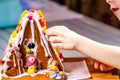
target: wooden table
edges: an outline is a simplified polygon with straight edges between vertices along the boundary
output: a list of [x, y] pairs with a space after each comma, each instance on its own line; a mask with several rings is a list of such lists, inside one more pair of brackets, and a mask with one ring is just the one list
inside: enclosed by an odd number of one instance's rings
[[93, 68], [93, 64], [92, 66], [87, 59], [88, 58], [66, 58], [65, 57], [64, 62], [78, 62], [79, 61], [86, 60], [88, 68], [90, 72], [91, 76], [91, 78], [87, 79], [82, 79], [85, 80], [119, 80], [119, 76], [117, 72], [116, 73], [116, 69], [114, 69], [110, 71], [106, 72], [102, 72]]

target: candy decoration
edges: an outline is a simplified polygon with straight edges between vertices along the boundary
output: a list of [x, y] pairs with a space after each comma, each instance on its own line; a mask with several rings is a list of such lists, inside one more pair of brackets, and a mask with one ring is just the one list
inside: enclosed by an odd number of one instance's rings
[[31, 16], [30, 14], [27, 18], [30, 20], [33, 18], [32, 14]]
[[51, 68], [52, 66], [52, 64], [50, 64], [49, 63], [48, 68]]
[[57, 74], [54, 74], [50, 75], [50, 78], [56, 78], [57, 76]]
[[59, 56], [61, 60], [63, 60], [63, 56], [62, 53], [59, 53]]
[[27, 74], [31, 74], [35, 73], [35, 67], [33, 66], [29, 66], [27, 72], [29, 73]]
[[59, 53], [60, 53], [60, 49], [58, 48], [56, 48], [56, 52]]
[[39, 10], [37, 11], [40, 17], [42, 16], [43, 18], [44, 16], [42, 12], [42, 11]]
[[59, 74], [63, 75], [65, 73], [63, 71], [59, 71]]
[[57, 79], [61, 79], [62, 77], [62, 75], [61, 74], [57, 74], [56, 80]]
[[36, 58], [33, 56], [28, 56], [26, 61], [26, 65], [29, 66], [36, 65]]
[[31, 49], [29, 48], [27, 48], [26, 51], [28, 54], [31, 53]]
[[46, 26], [45, 25], [43, 20], [41, 19], [39, 19], [39, 22], [41, 26], [42, 27]]
[[59, 70], [58, 69], [58, 67], [56, 66], [51, 66], [51, 68], [49, 68], [53, 71]]
[[21, 19], [22, 18], [29, 12], [26, 10], [25, 9], [21, 15]]
[[35, 47], [35, 44], [33, 43], [29, 43], [28, 47], [30, 48], [30, 49]]
[[45, 26], [43, 27], [42, 28], [43, 32], [45, 33], [47, 29], [47, 27]]
[[35, 12], [35, 10], [34, 9], [30, 9], [29, 12]]
[[16, 31], [13, 31], [11, 37], [11, 38], [15, 38], [17, 34]]
[[6, 61], [0, 60], [0, 65], [3, 65], [5, 62]]
[[19, 32], [19, 28], [17, 27], [16, 29], [16, 33], [18, 33]]

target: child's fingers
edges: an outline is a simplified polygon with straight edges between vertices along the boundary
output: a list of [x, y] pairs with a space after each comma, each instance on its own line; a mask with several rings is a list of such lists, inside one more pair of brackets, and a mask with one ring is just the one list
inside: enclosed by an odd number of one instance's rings
[[49, 41], [53, 43], [58, 43], [62, 42], [62, 38], [57, 36], [51, 36], [50, 38], [49, 36]]
[[100, 62], [96, 61], [94, 63], [94, 67], [95, 69], [99, 69], [100, 67]]
[[108, 71], [112, 69], [114, 68], [108, 65], [106, 65], [102, 63], [100, 65], [100, 70], [103, 71]]

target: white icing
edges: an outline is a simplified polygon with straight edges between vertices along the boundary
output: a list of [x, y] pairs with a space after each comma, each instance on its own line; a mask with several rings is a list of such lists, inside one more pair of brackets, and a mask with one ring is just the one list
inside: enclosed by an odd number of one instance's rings
[[34, 27], [33, 20], [30, 20], [30, 24], [32, 35], [32, 40], [33, 44], [35, 41], [35, 37], [34, 34], [35, 36], [34, 31]]
[[49, 71], [46, 69], [42, 70], [41, 70], [36, 73], [32, 74], [27, 74], [29, 73], [25, 72], [22, 74], [17, 76], [11, 77], [6, 75], [3, 77], [15, 78], [20, 78], [21, 77], [31, 75], [29, 76], [33, 77], [39, 74], [45, 74]]
[[[36, 18], [34, 18], [36, 22], [38, 25], [38, 29], [40, 33], [42, 42], [43, 44], [43, 46], [45, 50], [45, 55], [47, 58], [50, 54], [51, 58], [52, 56], [49, 49], [48, 44], [48, 42], [42, 30], [42, 28], [40, 24], [39, 23], [38, 18], [34, 17]], [[38, 15], [37, 13], [36, 17]]]

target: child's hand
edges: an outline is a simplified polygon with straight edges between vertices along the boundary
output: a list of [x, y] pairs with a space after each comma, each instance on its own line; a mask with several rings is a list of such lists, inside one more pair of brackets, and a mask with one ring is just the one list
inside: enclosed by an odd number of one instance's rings
[[80, 37], [78, 37], [79, 35], [78, 34], [72, 31], [71, 30], [64, 26], [56, 26], [52, 27], [46, 30], [46, 35], [47, 33], [50, 43], [51, 41], [52, 46], [56, 48], [67, 49], [74, 49], [77, 43], [77, 39]]
[[91, 58], [88, 58], [90, 62], [94, 67], [96, 69], [98, 69], [102, 71], [108, 71], [114, 68], [110, 66], [100, 62]]

